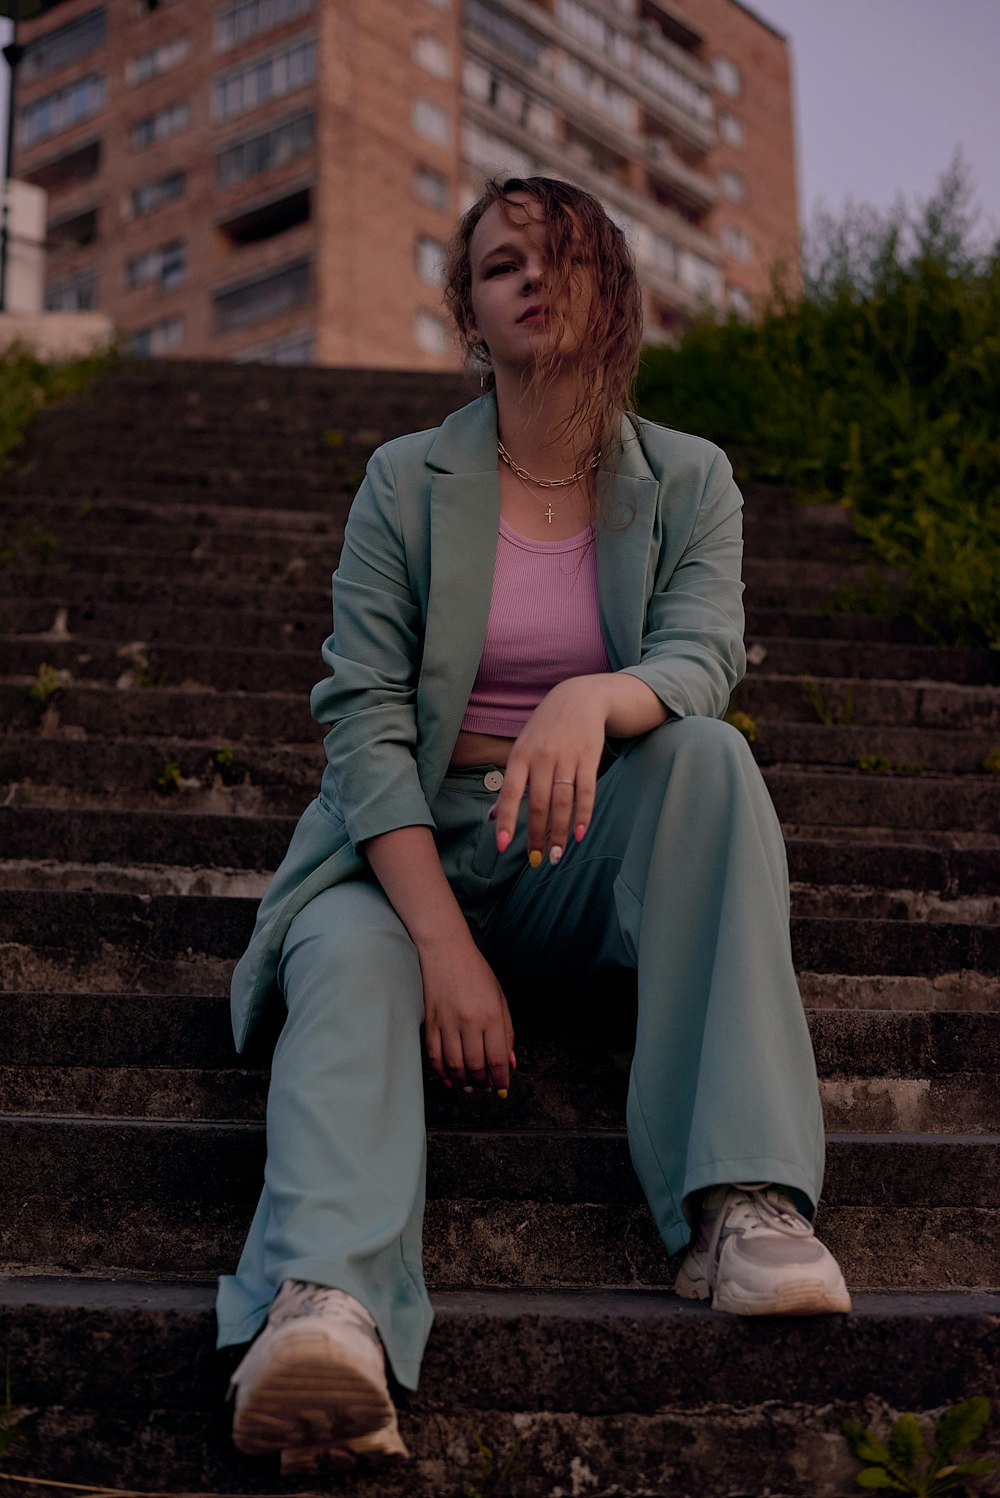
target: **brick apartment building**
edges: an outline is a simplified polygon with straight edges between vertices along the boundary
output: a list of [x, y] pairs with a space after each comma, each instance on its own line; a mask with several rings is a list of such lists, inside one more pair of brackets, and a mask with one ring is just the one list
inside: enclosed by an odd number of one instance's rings
[[59, 0], [17, 32], [25, 51], [17, 71], [14, 174], [48, 191], [47, 308], [104, 310], [136, 351], [169, 356], [438, 369], [460, 362], [440, 302], [439, 271], [443, 247], [458, 215], [495, 170], [564, 176], [594, 191], [633, 239], [645, 289], [648, 339], [671, 337], [702, 299], [749, 314], [777, 259], [797, 268], [797, 212], [788, 51], [783, 37], [737, 0], [102, 0]]

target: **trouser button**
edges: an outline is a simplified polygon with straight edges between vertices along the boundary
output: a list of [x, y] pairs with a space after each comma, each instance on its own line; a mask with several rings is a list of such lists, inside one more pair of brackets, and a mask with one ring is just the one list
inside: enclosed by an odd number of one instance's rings
[[504, 780], [504, 776], [500, 770], [494, 769], [486, 773], [483, 780], [484, 787], [491, 792], [498, 792], [502, 787]]

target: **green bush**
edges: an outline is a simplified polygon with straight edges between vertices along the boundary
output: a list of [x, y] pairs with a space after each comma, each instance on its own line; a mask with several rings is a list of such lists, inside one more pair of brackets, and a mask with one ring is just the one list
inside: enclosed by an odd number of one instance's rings
[[1000, 648], [1000, 267], [1000, 240], [987, 250], [974, 246], [968, 173], [958, 157], [920, 213], [912, 215], [901, 202], [889, 214], [850, 208], [839, 222], [824, 217], [806, 251], [802, 295], [797, 300], [777, 281], [758, 322], [699, 320], [678, 347], [646, 350], [637, 393], [642, 414], [676, 427], [701, 433], [727, 447], [758, 476], [790, 483], [803, 499], [844, 504], [885, 563], [906, 570], [911, 585], [899, 604], [938, 639]]
[[39, 409], [75, 395], [89, 386], [97, 376], [118, 362], [124, 355], [116, 348], [89, 356], [56, 362], [43, 362], [23, 343], [14, 343], [0, 353], [0, 470], [9, 467], [9, 452], [18, 445], [29, 422]]

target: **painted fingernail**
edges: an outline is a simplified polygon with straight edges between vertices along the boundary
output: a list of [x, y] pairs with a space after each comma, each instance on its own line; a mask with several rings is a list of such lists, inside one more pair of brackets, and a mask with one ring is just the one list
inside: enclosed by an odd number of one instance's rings
[[557, 865], [563, 856], [563, 850], [561, 846], [555, 845], [550, 849], [549, 858], [550, 865]]
[[508, 1097], [508, 1089], [497, 1089], [497, 1097], [504, 1100]]
[[515, 1052], [512, 1050], [509, 1056], [509, 1060], [512, 1070], [516, 1070], [516, 1065], [517, 1065]]
[[536, 869], [542, 864], [542, 850], [534, 849], [529, 852], [529, 864], [531, 868]]
[[578, 842], [582, 840], [586, 830], [585, 824], [580, 823], [576, 825], [575, 832], [575, 840]]
[[511, 841], [511, 833], [505, 829], [500, 829], [497, 834], [497, 846], [500, 853], [505, 852]]
[[462, 1089], [464, 1093], [469, 1094], [473, 1094], [475, 1090], [473, 1086], [469, 1085], [465, 1085]]
[[441, 1079], [443, 1085], [445, 1088], [452, 1089], [454, 1085], [452, 1081], [446, 1078]]

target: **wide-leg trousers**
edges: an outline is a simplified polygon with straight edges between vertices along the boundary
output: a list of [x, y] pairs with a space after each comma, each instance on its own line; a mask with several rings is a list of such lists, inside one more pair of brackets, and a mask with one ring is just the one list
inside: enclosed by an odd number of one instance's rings
[[[559, 864], [529, 868], [525, 805], [513, 843], [498, 855], [486, 766], [449, 774], [432, 808], [441, 861], [477, 942], [489, 960], [512, 967], [558, 967], [569, 976], [613, 964], [637, 969], [637, 1032], [627, 1100], [627, 1127], [632, 1161], [668, 1252], [689, 1241], [692, 1198], [710, 1185], [737, 1181], [782, 1183], [811, 1216], [820, 1195], [824, 1162], [824, 1136], [814, 1057], [792, 965], [786, 860], [780, 826], [762, 778], [742, 735], [721, 720], [696, 717], [670, 721], [628, 745], [599, 778], [594, 818], [582, 842], [570, 845]], [[432, 1315], [421, 1263], [425, 1168], [421, 974], [416, 949], [374, 876], [339, 884], [319, 894], [294, 918], [283, 945], [279, 981], [288, 1013], [273, 1056], [267, 1108], [267, 1156], [263, 1191], [236, 1274], [219, 1278], [218, 1346], [248, 1341], [259, 1329], [283, 1279], [293, 1278], [345, 1289], [370, 1309], [398, 1382], [414, 1390]]]

